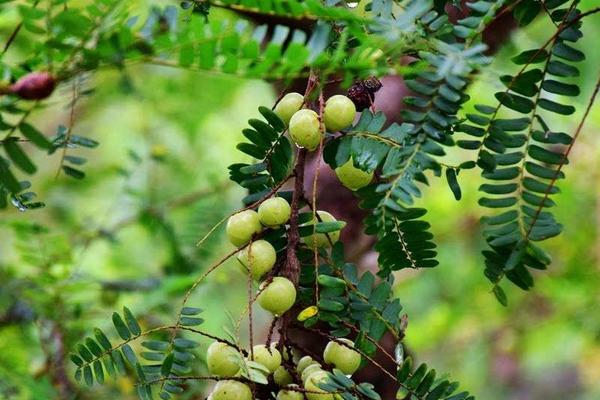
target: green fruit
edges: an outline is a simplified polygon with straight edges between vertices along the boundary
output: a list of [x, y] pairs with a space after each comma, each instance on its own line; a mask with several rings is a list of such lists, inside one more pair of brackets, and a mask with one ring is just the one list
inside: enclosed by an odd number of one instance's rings
[[330, 132], [337, 132], [350, 126], [355, 118], [356, 112], [356, 108], [353, 102], [347, 97], [343, 95], [334, 95], [327, 100], [324, 108], [323, 117], [326, 128]]
[[300, 110], [304, 102], [304, 97], [300, 94], [296, 92], [292, 92], [286, 94], [277, 104], [274, 109], [274, 111], [283, 121], [287, 126], [293, 114]]
[[252, 394], [251, 390], [248, 385], [238, 381], [230, 380], [222, 380], [217, 383], [214, 388], [210, 396], [211, 400], [252, 400]]
[[[328, 234], [331, 243], [335, 244], [339, 239], [340, 235], [340, 230], [326, 233], [318, 233], [312, 234], [303, 238], [303, 241], [308, 247], [313, 248], [316, 246], [318, 248], [326, 247], [330, 245], [327, 236]], [[326, 211], [319, 210], [317, 212], [322, 222], [330, 222], [337, 221], [334, 216]], [[313, 225], [312, 223], [308, 223], [304, 225]]]
[[298, 361], [297, 366], [297, 370], [299, 374], [303, 374], [301, 373], [309, 366], [313, 364], [317, 364], [319, 363], [312, 358], [313, 357], [308, 356], [304, 356]]
[[318, 364], [312, 364], [310, 365], [304, 369], [301, 375], [301, 379], [304, 383], [313, 373], [323, 371], [322, 366]]
[[[271, 283], [259, 293], [257, 300], [261, 307], [266, 310], [279, 317], [294, 305], [296, 298], [296, 290], [293, 283], [289, 280], [283, 277], [275, 277]], [[261, 287], [261, 290], [264, 286], [264, 282]]]
[[314, 150], [319, 146], [321, 138], [320, 123], [317, 113], [308, 109], [303, 109], [296, 112], [291, 118], [289, 124], [289, 133], [294, 142], [300, 147], [304, 147], [310, 151]]
[[[303, 394], [300, 392], [292, 390], [280, 390], [277, 395], [276, 400], [303, 400], [304, 398]], [[290, 388], [293, 387], [299, 388], [298, 387], [297, 385], [290, 385]]]
[[[361, 354], [352, 349], [355, 343], [350, 340], [341, 338], [336, 341], [330, 341], [327, 345], [324, 351], [324, 361], [329, 364], [333, 365], [345, 374], [350, 375], [354, 373], [360, 367], [361, 359]], [[340, 342], [345, 344], [338, 343]]]
[[366, 172], [358, 168], [354, 167], [352, 157], [346, 163], [339, 167], [334, 170], [338, 178], [344, 186], [352, 190], [357, 190], [369, 184], [374, 176], [373, 172]]
[[239, 370], [239, 363], [242, 357], [236, 349], [222, 342], [214, 342], [208, 348], [206, 357], [208, 369], [211, 374], [223, 377], [231, 377], [236, 375]]
[[239, 261], [245, 269], [245, 270], [250, 272], [253, 278], [258, 280], [260, 278], [271, 270], [275, 264], [276, 260], [276, 252], [273, 246], [268, 242], [264, 240], [258, 240], [253, 242], [239, 252], [237, 257]]
[[333, 394], [328, 393], [324, 390], [319, 387], [318, 384], [328, 380], [328, 374], [324, 371], [312, 373], [303, 386], [310, 392], [319, 392], [325, 394], [311, 393], [305, 393], [308, 400], [334, 400], [335, 398]]
[[275, 197], [266, 200], [259, 206], [258, 211], [260, 222], [264, 225], [270, 227], [274, 227], [285, 224], [289, 220], [291, 213], [291, 208], [288, 202], [284, 199], [280, 197]]
[[280, 352], [276, 348], [276, 344], [272, 343], [268, 349], [266, 345], [255, 345], [253, 348], [253, 360], [263, 365], [272, 373], [281, 365], [282, 359]]
[[236, 246], [241, 246], [251, 240], [252, 236], [260, 232], [262, 229], [259, 218], [258, 213], [252, 210], [246, 210], [231, 216], [228, 220], [226, 228], [226, 232], [230, 242]]
[[273, 376], [273, 378], [276, 384], [280, 386], [285, 386], [290, 384], [294, 381], [291, 375], [288, 371], [284, 366], [280, 366], [274, 371]]

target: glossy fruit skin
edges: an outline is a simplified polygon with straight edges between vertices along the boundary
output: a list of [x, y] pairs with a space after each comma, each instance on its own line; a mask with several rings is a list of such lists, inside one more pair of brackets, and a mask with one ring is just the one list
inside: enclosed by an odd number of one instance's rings
[[[289, 390], [283, 390], [283, 389], [279, 391], [277, 395], [276, 400], [304, 400], [304, 397], [302, 393], [297, 391]], [[290, 385], [290, 387], [299, 387], [296, 385]]]
[[[358, 352], [335, 341], [330, 341], [327, 345], [324, 351], [324, 359], [326, 363], [334, 365], [338, 369], [347, 375], [351, 375], [359, 369], [361, 361], [361, 356]], [[339, 342], [342, 342], [353, 348], [355, 344], [350, 340], [346, 339], [338, 339]]]
[[230, 380], [222, 380], [217, 383], [214, 388], [210, 396], [211, 400], [252, 400], [252, 394], [251, 390], [248, 385], [238, 381]]
[[354, 168], [352, 157], [346, 163], [339, 167], [334, 170], [338, 178], [344, 186], [354, 191], [359, 189], [369, 184], [373, 178], [374, 172], [367, 172], [355, 167]]
[[282, 357], [280, 353], [276, 348], [276, 344], [272, 343], [269, 348], [263, 344], [254, 346], [253, 349], [254, 356], [253, 360], [263, 365], [272, 373], [280, 366], [282, 361]]
[[310, 365], [304, 369], [301, 375], [301, 381], [306, 382], [309, 377], [314, 373], [316, 372], [323, 371], [321, 365], [317, 364], [312, 364]]
[[283, 121], [287, 126], [293, 114], [300, 110], [304, 102], [304, 97], [300, 93], [294, 92], [290, 92], [285, 95], [277, 104], [274, 109], [274, 111]]
[[10, 92], [23, 99], [30, 100], [41, 100], [50, 96], [56, 87], [56, 81], [52, 74], [48, 72], [32, 72], [23, 76], [12, 85], [10, 87]]
[[324, 109], [323, 118], [327, 131], [332, 132], [336, 132], [345, 129], [351, 125], [356, 115], [356, 107], [352, 100], [346, 96], [342, 95], [334, 95], [327, 100]]
[[261, 203], [258, 209], [258, 213], [260, 221], [262, 224], [268, 227], [275, 227], [287, 223], [291, 215], [291, 208], [288, 202], [284, 198], [278, 197], [274, 197], [269, 199], [268, 199]]
[[292, 377], [288, 370], [282, 365], [281, 365], [274, 371], [273, 376], [274, 382], [278, 385], [282, 387], [291, 384], [293, 381]]
[[312, 358], [313, 357], [308, 356], [304, 356], [298, 361], [297, 366], [297, 370], [299, 374], [303, 374], [301, 373], [309, 366], [313, 364], [317, 364], [319, 363]]
[[[266, 310], [277, 316], [280, 316], [288, 310], [294, 305], [296, 298], [296, 290], [293, 283], [285, 277], [275, 277], [271, 283], [265, 288], [260, 293], [257, 300], [261, 307]], [[263, 284], [261, 288], [265, 285]]]
[[252, 210], [245, 210], [231, 216], [228, 220], [226, 228], [226, 232], [230, 242], [236, 246], [241, 246], [250, 241], [253, 235], [259, 233], [262, 229], [259, 218], [258, 213]]
[[209, 371], [211, 374], [223, 377], [231, 377], [236, 375], [239, 370], [239, 362], [241, 357], [238, 351], [225, 343], [219, 342], [213, 342], [209, 347], [207, 351], [207, 364]]
[[310, 151], [314, 150], [319, 146], [321, 138], [320, 123], [317, 113], [308, 109], [301, 109], [292, 116], [289, 123], [289, 133], [292, 139], [298, 146], [303, 147]]
[[327, 372], [323, 371], [312, 373], [303, 386], [307, 389], [312, 392], [320, 392], [324, 394], [310, 393], [305, 393], [308, 400], [334, 400], [335, 398], [333, 394], [328, 393], [319, 387], [318, 383], [327, 379]]
[[257, 280], [259, 279], [271, 270], [275, 264], [276, 260], [276, 252], [273, 246], [268, 242], [264, 240], [256, 240], [239, 252], [237, 257], [244, 271], [249, 271], [253, 278]]
[[[326, 233], [317, 233], [306, 236], [302, 240], [310, 249], [315, 247], [320, 248], [331, 246], [327, 237], [328, 235], [333, 245], [339, 240], [340, 235], [340, 231]], [[326, 211], [318, 210], [317, 212], [322, 222], [328, 222], [337, 221], [333, 215]], [[304, 225], [312, 225], [312, 223], [308, 223]]]

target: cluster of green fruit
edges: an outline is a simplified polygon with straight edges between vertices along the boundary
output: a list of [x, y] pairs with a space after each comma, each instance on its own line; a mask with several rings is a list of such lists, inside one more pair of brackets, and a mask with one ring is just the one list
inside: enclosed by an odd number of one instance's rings
[[[237, 258], [244, 273], [248, 273], [257, 281], [264, 279], [275, 266], [277, 259], [276, 251], [272, 244], [263, 239], [253, 240], [255, 236], [261, 233], [264, 227], [273, 228], [284, 225], [289, 221], [291, 214], [291, 208], [288, 202], [282, 197], [273, 197], [262, 202], [258, 207], [258, 211], [250, 210], [245, 210], [231, 216], [227, 223], [226, 232], [230, 242], [236, 246], [246, 246], [238, 253]], [[277, 316], [281, 316], [294, 305], [296, 298], [296, 290], [294, 285], [288, 278], [277, 276], [270, 281], [266, 280], [261, 284], [257, 301], [262, 308]], [[310, 247], [327, 247], [330, 239], [333, 244], [339, 239], [340, 231], [335, 231], [327, 234], [321, 233], [315, 233], [303, 238], [303, 242]], [[318, 217], [321, 221], [328, 222], [336, 221], [335, 217], [325, 211], [318, 211]]]
[[[271, 377], [273, 382], [280, 387], [276, 400], [303, 400], [305, 395], [308, 400], [337, 400], [339, 396], [327, 392], [320, 388], [319, 384], [327, 380], [327, 373], [319, 363], [310, 356], [292, 357], [286, 352], [282, 355], [274, 342], [270, 346], [262, 345], [253, 346], [251, 361], [261, 364]], [[241, 353], [235, 348], [225, 343], [215, 342], [209, 346], [207, 353], [207, 363], [209, 371], [212, 375], [224, 378], [239, 377], [241, 365], [245, 360]], [[331, 367], [339, 370], [346, 375], [351, 375], [359, 369], [361, 362], [361, 355], [354, 349], [354, 343], [347, 339], [338, 339], [328, 343], [323, 354], [323, 361]], [[241, 380], [226, 379], [218, 381], [208, 400], [252, 400], [252, 392], [249, 386]], [[302, 382], [303, 389], [293, 382], [299, 378]], [[295, 371], [287, 367], [295, 365]]]
[[[301, 94], [293, 92], [285, 95], [276, 105], [274, 111], [284, 122], [288, 128], [290, 136], [297, 145], [311, 151], [315, 150], [321, 142], [322, 138], [321, 122], [317, 113], [310, 109], [302, 108], [305, 102]], [[354, 102], [345, 95], [335, 95], [326, 100], [323, 112], [323, 121], [326, 131], [334, 133], [350, 127], [356, 115], [356, 108]], [[335, 171], [342, 184], [352, 190], [357, 190], [369, 184], [373, 177], [373, 172], [366, 172], [354, 166], [354, 162], [351, 157], [346, 163], [338, 167]]]

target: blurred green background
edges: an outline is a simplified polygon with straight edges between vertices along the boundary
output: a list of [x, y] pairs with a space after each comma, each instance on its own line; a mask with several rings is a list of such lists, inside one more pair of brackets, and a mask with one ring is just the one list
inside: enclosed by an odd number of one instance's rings
[[[69, 151], [87, 157], [85, 181], [55, 176], [60, 158], [31, 151], [41, 171], [31, 181], [46, 208], [22, 214], [12, 209], [0, 213], [0, 316], [17, 315], [25, 320], [17, 324], [0, 320], [0, 399], [43, 399], [56, 397], [46, 361], [55, 354], [58, 336], [67, 349], [97, 326], [109, 329], [111, 313], [126, 303], [147, 327], [170, 322], [187, 287], [219, 257], [231, 250], [220, 230], [200, 248], [194, 245], [214, 224], [240, 206], [242, 191], [227, 183], [227, 166], [244, 158], [234, 149], [248, 118], [256, 117], [258, 105], [271, 105], [277, 94], [270, 84], [224, 76], [137, 65], [121, 71], [102, 71], [83, 84], [96, 91], [78, 103], [74, 131], [100, 141], [98, 149]], [[527, 294], [508, 286], [509, 306], [505, 309], [497, 303], [483, 274], [481, 251], [484, 245], [477, 221], [484, 211], [477, 206], [479, 175], [476, 171], [462, 171], [463, 200], [456, 203], [444, 181], [434, 178], [420, 205], [426, 207], [439, 248], [440, 266], [434, 270], [398, 272], [396, 290], [410, 319], [405, 344], [418, 360], [447, 373], [482, 400], [563, 399], [591, 400], [600, 398], [600, 192], [600, 107], [595, 106], [572, 153], [555, 211], [565, 233], [543, 245], [555, 258], [550, 270], [536, 275], [536, 288]], [[219, 334], [236, 322], [245, 307], [245, 283], [234, 264], [229, 262], [196, 290], [192, 303], [205, 309], [206, 331]], [[489, 93], [500, 88], [497, 76], [515, 71], [507, 61], [510, 56], [544, 42], [548, 33], [545, 23], [535, 23], [513, 36], [470, 92], [475, 101], [489, 101]], [[579, 81], [583, 93], [576, 101], [578, 114], [549, 121], [555, 129], [573, 133], [597, 78], [600, 52], [595, 51], [600, 33], [600, 18], [588, 20], [580, 46], [589, 50]], [[48, 135], [68, 121], [69, 86], [56, 92], [47, 108], [36, 113], [34, 123]], [[82, 399], [134, 399], [133, 381], [122, 379], [89, 390], [76, 386]], [[17, 20], [17, 13], [0, 14], [0, 37], [6, 36]], [[468, 159], [474, 155], [460, 151], [447, 157], [452, 161]], [[183, 398], [198, 398], [203, 386], [196, 386]], [[255, 314], [258, 327], [269, 319], [257, 309]], [[26, 34], [16, 45], [26, 51]], [[586, 0], [581, 9], [592, 7], [596, 0]]]

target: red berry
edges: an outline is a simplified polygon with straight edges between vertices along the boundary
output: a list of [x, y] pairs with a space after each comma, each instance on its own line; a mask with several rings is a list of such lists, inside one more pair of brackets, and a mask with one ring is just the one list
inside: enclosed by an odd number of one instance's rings
[[10, 87], [10, 92], [23, 99], [30, 100], [40, 100], [49, 97], [55, 89], [56, 83], [55, 78], [48, 72], [32, 72], [22, 77]]

